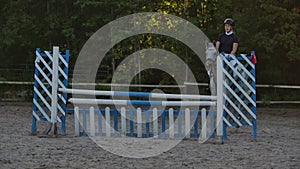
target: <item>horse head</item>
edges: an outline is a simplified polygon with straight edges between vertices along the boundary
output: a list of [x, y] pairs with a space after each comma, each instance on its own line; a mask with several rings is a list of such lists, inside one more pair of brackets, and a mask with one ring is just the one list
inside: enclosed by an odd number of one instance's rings
[[214, 67], [218, 53], [216, 49], [213, 44], [213, 43], [208, 42], [207, 44], [206, 42], [206, 59], [205, 66], [207, 71], [211, 71], [212, 67]]

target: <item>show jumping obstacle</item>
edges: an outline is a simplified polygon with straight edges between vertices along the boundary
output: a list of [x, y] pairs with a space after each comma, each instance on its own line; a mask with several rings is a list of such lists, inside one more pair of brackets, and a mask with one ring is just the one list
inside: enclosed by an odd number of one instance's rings
[[[58, 91], [65, 93], [70, 93], [83, 95], [116, 96], [120, 97], [125, 96], [140, 97], [155, 98], [159, 99], [163, 98], [170, 99], [190, 99], [190, 101], [155, 101], [135, 100], [97, 99], [73, 98], [68, 100], [75, 105], [75, 131], [76, 135], [104, 136], [110, 137], [113, 136], [123, 136], [150, 137], [161, 137], [173, 138], [184, 137], [188, 138], [193, 137], [203, 137], [205, 138], [212, 135], [214, 130], [214, 121], [215, 111], [206, 111], [206, 109], [198, 110], [190, 110], [189, 108], [185, 108], [185, 110], [175, 110], [171, 108], [167, 110], [159, 110], [159, 107], [180, 107], [182, 106], [186, 107], [191, 106], [197, 107], [202, 106], [217, 106], [217, 96], [193, 95], [187, 95], [165, 94], [141, 92], [128, 92], [106, 91], [81, 90], [79, 89], [61, 89]], [[108, 106], [104, 109], [95, 109], [93, 106], [89, 109], [83, 108], [80, 110], [78, 105], [103, 105], [110, 105], [121, 106], [121, 109], [116, 109], [111, 110]], [[128, 105], [139, 106], [153, 106], [154, 108], [143, 110], [141, 108], [125, 110]], [[206, 116], [210, 115], [210, 130], [208, 131], [206, 127]], [[198, 131], [198, 118], [201, 117], [201, 131]], [[79, 127], [79, 122], [82, 121], [82, 127], [80, 131]], [[110, 120], [111, 114], [113, 117], [113, 123], [112, 125]], [[105, 130], [102, 129], [103, 123], [105, 123]], [[191, 99], [202, 100], [204, 101], [196, 101]], [[191, 128], [193, 128], [193, 132], [190, 133]], [[118, 125], [121, 119], [121, 126]], [[222, 111], [222, 106], [218, 108]], [[111, 125], [114, 129], [109, 129]], [[89, 120], [86, 119], [89, 115]], [[222, 127], [220, 131], [222, 133]]]
[[36, 50], [36, 55], [34, 77], [34, 84], [33, 107], [33, 113], [31, 133], [36, 135], [37, 127], [37, 121], [47, 121], [52, 123], [51, 127], [45, 133], [54, 135], [56, 131], [56, 121], [61, 122], [61, 131], [65, 134], [65, 119], [67, 108], [67, 94], [62, 94], [59, 98], [57, 92], [58, 88], [68, 88], [68, 75], [69, 55], [69, 50], [66, 50], [65, 54], [59, 54], [59, 47], [53, 47], [53, 52], [46, 51], [42, 52], [38, 47]]
[[[233, 126], [253, 126], [253, 137], [256, 138], [256, 99], [255, 76], [255, 65], [251, 61], [251, 56], [242, 55], [238, 57], [230, 56], [226, 57], [218, 56], [216, 60], [217, 88], [215, 96], [180, 94], [169, 94], [138, 92], [108, 91], [103, 91], [79, 89], [67, 89], [69, 50], [65, 55], [57, 54], [57, 50], [55, 46], [53, 52], [42, 52], [38, 49], [36, 53], [37, 57], [36, 62], [33, 115], [32, 132], [36, 132], [36, 120], [43, 120], [51, 122], [53, 129], [57, 121], [62, 123], [61, 131], [65, 132], [65, 118], [67, 94], [74, 94], [81, 96], [76, 98], [70, 98], [68, 101], [74, 105], [75, 127], [75, 135], [81, 135], [115, 137], [125, 136], [138, 137], [171, 138], [184, 138], [197, 137], [206, 138], [214, 136], [214, 127], [218, 137], [226, 139], [226, 128]], [[136, 100], [124, 99], [124, 97], [147, 98], [149, 100]], [[216, 110], [207, 110], [206, 107], [216, 107]], [[110, 97], [118, 99], [103, 99], [103, 97]], [[232, 59], [236, 64], [232, 64]], [[96, 98], [101, 96], [101, 100]]]

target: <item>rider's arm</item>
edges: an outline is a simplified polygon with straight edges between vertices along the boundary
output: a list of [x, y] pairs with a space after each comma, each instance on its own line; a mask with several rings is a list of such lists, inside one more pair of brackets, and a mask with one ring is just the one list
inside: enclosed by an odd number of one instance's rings
[[233, 47], [231, 53], [229, 54], [236, 54], [238, 46], [238, 43], [233, 43]]
[[216, 44], [216, 50], [219, 51], [220, 43], [220, 41], [217, 41]]

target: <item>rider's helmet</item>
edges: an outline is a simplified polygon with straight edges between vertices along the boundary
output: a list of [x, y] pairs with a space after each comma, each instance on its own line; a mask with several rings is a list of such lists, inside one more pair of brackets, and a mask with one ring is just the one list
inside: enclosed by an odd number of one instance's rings
[[231, 24], [229, 25], [234, 26], [234, 20], [230, 18], [226, 18], [224, 21], [224, 24]]

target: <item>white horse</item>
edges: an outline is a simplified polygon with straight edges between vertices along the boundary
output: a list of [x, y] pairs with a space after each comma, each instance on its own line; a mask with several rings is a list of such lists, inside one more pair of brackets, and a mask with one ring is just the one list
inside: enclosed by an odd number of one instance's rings
[[[214, 43], [207, 43], [206, 46], [206, 56], [205, 67], [207, 71], [210, 81], [209, 85], [211, 93], [212, 96], [216, 96], [217, 92], [216, 85], [217, 87], [216, 77], [217, 79], [216, 68], [216, 62], [218, 54], [217, 50], [216, 49], [213, 44]], [[211, 106], [210, 109], [215, 109], [216, 111], [216, 106]]]

